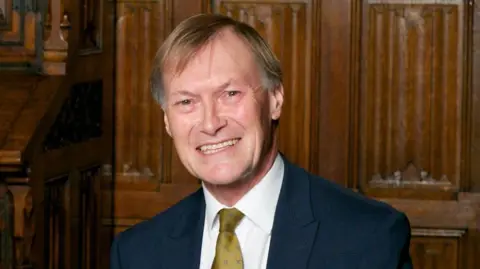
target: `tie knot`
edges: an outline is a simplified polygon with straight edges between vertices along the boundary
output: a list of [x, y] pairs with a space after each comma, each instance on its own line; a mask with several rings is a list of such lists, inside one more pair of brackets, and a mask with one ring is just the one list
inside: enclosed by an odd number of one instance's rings
[[238, 210], [234, 208], [230, 208], [232, 209], [224, 209], [220, 210], [219, 214], [220, 220], [220, 232], [232, 232], [232, 234], [240, 221], [244, 216], [244, 214]]

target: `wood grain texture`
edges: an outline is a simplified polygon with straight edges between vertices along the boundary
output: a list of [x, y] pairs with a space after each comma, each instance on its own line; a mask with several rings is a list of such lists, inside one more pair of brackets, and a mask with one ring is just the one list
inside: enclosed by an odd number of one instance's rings
[[170, 10], [171, 2], [166, 0], [153, 3], [142, 3], [128, 2], [118, 4], [117, 37], [117, 90], [116, 144], [118, 145], [116, 155], [117, 173], [124, 175], [130, 175], [147, 179], [154, 178], [162, 180], [170, 176], [169, 170], [171, 166], [172, 152], [172, 146], [164, 130], [163, 121], [163, 116], [160, 106], [152, 99], [148, 82], [152, 66], [152, 61], [158, 48], [163, 40], [171, 29], [170, 21], [172, 16]]
[[[8, 7], [13, 7], [6, 20], [9, 25], [0, 24], [0, 183], [6, 183], [13, 197], [14, 207], [13, 223], [15, 228], [13, 249], [9, 249], [14, 256], [15, 268], [106, 268], [96, 264], [106, 263], [97, 254], [109, 249], [104, 247], [100, 251], [97, 239], [109, 242], [108, 236], [109, 232], [97, 227], [96, 214], [100, 212], [99, 194], [100, 181], [89, 173], [91, 166], [100, 171], [112, 164], [113, 66], [113, 3], [102, 2], [104, 9], [98, 10], [102, 26], [105, 21], [110, 22], [102, 33], [101, 39], [108, 50], [88, 55], [80, 53], [78, 45], [80, 38], [80, 14], [77, 10], [79, 1], [53, 0], [38, 6], [34, 4], [38, 1], [6, 1]], [[103, 99], [96, 99], [101, 118], [97, 118], [97, 122], [101, 122], [105, 132], [90, 140], [77, 141], [64, 147], [42, 152], [41, 146], [69, 96], [82, 95], [82, 90], [71, 86], [88, 84], [94, 81], [101, 82]], [[77, 116], [88, 110], [67, 102]], [[58, 128], [54, 132], [59, 142], [67, 139]], [[15, 12], [19, 13], [24, 24], [19, 27], [16, 23]], [[76, 182], [67, 176], [76, 171], [80, 176]], [[104, 173], [105, 177], [111, 182], [111, 174]], [[69, 118], [73, 115], [60, 114], [60, 117]], [[41, 16], [32, 10], [48, 15]], [[43, 6], [49, 10], [39, 10]], [[12, 72], [9, 67], [17, 67]], [[0, 266], [7, 268], [1, 261]], [[33, 58], [37, 65], [32, 65]]]
[[441, 5], [419, 4], [414, 6], [397, 4], [388, 5], [364, 4], [364, 26], [362, 34], [362, 63], [359, 116], [360, 128], [359, 171], [363, 187], [370, 185], [382, 187], [386, 185], [390, 187], [428, 186], [458, 190], [461, 183], [461, 162], [466, 154], [462, 150], [462, 136], [464, 128], [461, 120], [465, 115], [464, 100], [469, 97], [464, 95], [463, 85], [466, 78], [463, 62], [465, 56], [464, 15], [463, 5], [459, 2], [455, 5]]
[[55, 78], [44, 78], [19, 74], [13, 74], [9, 73], [0, 75], [1, 82], [0, 87], [0, 154], [3, 164], [8, 165], [20, 165], [23, 160], [31, 158], [27, 150], [34, 142], [32, 140], [36, 133], [39, 122], [45, 115], [54, 101], [55, 94], [58, 91], [59, 79]]
[[470, 73], [470, 78], [472, 81], [470, 95], [471, 93], [471, 106], [470, 110], [471, 116], [468, 120], [472, 121], [472, 127], [470, 131], [471, 135], [471, 143], [470, 148], [467, 148], [470, 154], [470, 170], [467, 172], [472, 183], [466, 187], [471, 191], [480, 192], [480, 164], [480, 139], [480, 78], [479, 74], [480, 66], [480, 1], [477, 0], [476, 3], [471, 5], [471, 21], [472, 29], [471, 27], [472, 34], [471, 57], [473, 62]]
[[25, 4], [21, 5], [20, 0], [9, 0], [4, 2], [0, 16], [2, 18], [0, 24], [0, 66], [3, 67], [21, 66], [27, 64], [33, 65], [35, 60], [42, 55], [39, 54], [37, 39], [42, 39], [36, 34], [36, 30], [40, 27], [34, 8], [31, 4]]
[[412, 239], [412, 247], [410, 251], [413, 258], [413, 262], [416, 266], [416, 268], [429, 269], [453, 269], [458, 268], [459, 257], [458, 256], [459, 243], [457, 238], [436, 238], [420, 237]]

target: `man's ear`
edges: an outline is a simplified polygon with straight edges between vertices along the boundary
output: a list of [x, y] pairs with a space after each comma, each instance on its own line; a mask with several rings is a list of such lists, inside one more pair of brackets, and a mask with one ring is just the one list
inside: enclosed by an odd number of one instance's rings
[[283, 85], [281, 84], [278, 86], [270, 92], [270, 112], [272, 120], [278, 120], [280, 117], [283, 105], [284, 97], [284, 92]]
[[172, 136], [171, 133], [169, 125], [169, 122], [167, 117], [167, 113], [165, 111], [164, 114], [164, 122], [166, 131], [170, 137]]

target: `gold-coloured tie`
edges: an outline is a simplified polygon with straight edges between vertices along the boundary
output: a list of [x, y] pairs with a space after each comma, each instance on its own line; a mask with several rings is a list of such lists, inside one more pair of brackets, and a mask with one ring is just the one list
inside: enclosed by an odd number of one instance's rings
[[243, 269], [243, 261], [242, 254], [238, 239], [235, 233], [235, 229], [244, 215], [243, 213], [236, 209], [232, 208], [233, 209], [224, 209], [220, 210], [219, 214], [220, 220], [220, 229], [217, 241], [216, 250], [216, 254], [213, 262], [212, 269]]

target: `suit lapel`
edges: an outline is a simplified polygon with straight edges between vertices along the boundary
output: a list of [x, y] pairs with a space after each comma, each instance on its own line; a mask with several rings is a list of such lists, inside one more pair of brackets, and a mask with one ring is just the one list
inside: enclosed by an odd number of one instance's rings
[[319, 223], [314, 217], [310, 203], [310, 189], [309, 180], [301, 170], [295, 167], [284, 158], [285, 168], [284, 179], [275, 215], [268, 260], [267, 269], [292, 268], [304, 269], [307, 268], [311, 250], [317, 233]]
[[161, 263], [165, 269], [175, 268], [176, 269], [199, 269], [204, 224], [205, 206], [202, 189], [200, 189], [189, 202], [189, 204], [185, 206], [185, 213], [179, 217], [178, 223], [174, 227], [166, 243], [163, 245], [167, 255], [162, 255], [162, 259]]

